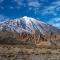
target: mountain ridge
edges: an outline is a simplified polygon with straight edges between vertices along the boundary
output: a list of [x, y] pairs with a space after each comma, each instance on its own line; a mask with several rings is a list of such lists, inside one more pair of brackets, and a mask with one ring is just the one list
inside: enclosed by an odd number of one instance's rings
[[[19, 44], [19, 41], [23, 43], [34, 44], [38, 45], [42, 44], [43, 45], [48, 43], [50, 46], [50, 43], [55, 41], [56, 39], [56, 41], [60, 40], [60, 30], [56, 28], [51, 25], [45, 23], [41, 21], [39, 21], [35, 19], [30, 17], [24, 16], [24, 17], [12, 20], [6, 21], [0, 24], [0, 41], [1, 43], [5, 42], [4, 43], [12, 44], [10, 43], [14, 44], [13, 43]], [[14, 41], [14, 39], [15, 39], [15, 40]], [[2, 42], [2, 41], [3, 41], [4, 42]], [[12, 41], [14, 42], [11, 42]]]
[[[30, 17], [24, 16], [24, 17], [17, 19], [12, 20], [3, 22], [0, 26], [1, 26], [0, 29], [1, 30], [3, 30], [4, 25], [7, 31], [10, 29], [11, 31], [15, 32], [14, 31], [18, 32], [23, 31], [31, 32], [30, 33], [35, 30], [39, 30], [42, 34], [46, 34], [45, 33], [50, 31], [48, 30], [53, 30], [53, 29], [54, 28], [55, 31], [56, 30], [60, 30], [56, 28], [55, 28], [53, 26], [45, 23], [41, 21], [39, 21], [35, 19]], [[51, 29], [49, 28], [53, 28]], [[9, 29], [8, 29], [8, 28], [9, 28]]]

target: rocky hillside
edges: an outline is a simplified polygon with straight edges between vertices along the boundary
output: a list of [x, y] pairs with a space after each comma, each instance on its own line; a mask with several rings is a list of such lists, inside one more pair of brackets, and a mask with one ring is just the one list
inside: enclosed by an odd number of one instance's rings
[[54, 27], [51, 25], [45, 23], [39, 20], [37, 20], [33, 18], [24, 16], [24, 17], [12, 20], [2, 22], [1, 24], [0, 22], [0, 43], [3, 44], [34, 44], [38, 46], [43, 45], [49, 45], [53, 44], [57, 45], [56, 41], [60, 40], [60, 30], [55, 27]]

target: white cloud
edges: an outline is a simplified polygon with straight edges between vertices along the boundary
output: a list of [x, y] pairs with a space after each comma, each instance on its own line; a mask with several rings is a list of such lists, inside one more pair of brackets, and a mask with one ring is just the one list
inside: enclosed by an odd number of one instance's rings
[[0, 7], [3, 11], [4, 7], [2, 6], [0, 6]]
[[27, 3], [29, 9], [31, 10], [31, 8], [35, 9], [39, 9], [42, 5], [42, 3], [41, 3], [37, 0], [28, 0]]
[[26, 3], [24, 3], [24, 0], [14, 0], [13, 2], [17, 3], [16, 4], [16, 6], [14, 6], [18, 9], [22, 7], [20, 6], [26, 7]]
[[2, 15], [0, 15], [0, 19], [4, 19], [4, 16]]
[[1, 3], [5, 0], [0, 0], [0, 4]]
[[39, 13], [40, 8], [42, 5], [43, 4], [38, 1], [40, 0], [27, 0], [28, 9], [31, 10], [33, 10], [36, 15]]
[[8, 7], [11, 9], [14, 9], [14, 7], [12, 6]]
[[53, 26], [60, 28], [60, 23], [55, 23], [57, 24], [53, 24]]
[[55, 1], [57, 2], [52, 2], [50, 6], [46, 6], [44, 9], [43, 8], [42, 15], [52, 14], [53, 15], [57, 15], [57, 13], [60, 9], [60, 1]]
[[19, 5], [23, 4], [22, 3], [22, 0], [13, 0]]
[[3, 20], [4, 21], [10, 20], [11, 19], [6, 16], [2, 15], [0, 15], [0, 24]]
[[48, 23], [51, 24], [56, 27], [60, 28], [60, 18], [53, 18], [49, 20]]
[[56, 21], [56, 22], [60, 21], [60, 18], [53, 18], [52, 20]]
[[28, 6], [35, 7], [35, 8], [40, 7], [40, 3], [37, 1], [30, 1], [32, 2], [28, 2]]
[[23, 2], [25, 0], [14, 0], [14, 2], [16, 2], [18, 6], [24, 5]]
[[20, 9], [22, 7], [28, 7], [29, 11], [31, 10], [35, 11], [33, 13], [37, 14], [37, 11], [38, 13], [41, 6], [43, 4], [38, 1], [40, 0], [26, 0], [26, 3], [24, 2], [25, 0], [14, 0], [14, 1], [17, 5], [16, 4], [15, 8]]

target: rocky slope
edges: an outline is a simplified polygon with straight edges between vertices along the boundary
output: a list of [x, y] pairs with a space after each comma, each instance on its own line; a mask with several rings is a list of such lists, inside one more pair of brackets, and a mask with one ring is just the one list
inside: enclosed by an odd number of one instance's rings
[[60, 30], [56, 28], [51, 25], [45, 23], [41, 21], [39, 21], [35, 19], [30, 17], [24, 16], [24, 17], [12, 20], [8, 21], [10, 20], [4, 22], [1, 24], [0, 25], [0, 31], [7, 31], [11, 32], [9, 31], [14, 32], [18, 32], [16, 33], [25, 32], [23, 31], [28, 32], [30, 33], [34, 31], [38, 31], [44, 35], [47, 34], [51, 33], [49, 32], [57, 33], [57, 29], [59, 33], [60, 31]]
[[[60, 30], [55, 27], [54, 27], [51, 25], [45, 23], [39, 20], [37, 20], [33, 18], [25, 16], [24, 17], [12, 20], [5, 21], [0, 24], [0, 43], [4, 43], [2, 44], [7, 43], [5, 44], [9, 43], [8, 44], [12, 43], [21, 44], [19, 43], [20, 41], [23, 45], [24, 43], [31, 44], [35, 44], [40, 46], [41, 45], [48, 45], [46, 44], [51, 45], [49, 44], [54, 43], [54, 41], [58, 40], [56, 41], [60, 40]], [[55, 42], [55, 44], [56, 44], [56, 43]]]

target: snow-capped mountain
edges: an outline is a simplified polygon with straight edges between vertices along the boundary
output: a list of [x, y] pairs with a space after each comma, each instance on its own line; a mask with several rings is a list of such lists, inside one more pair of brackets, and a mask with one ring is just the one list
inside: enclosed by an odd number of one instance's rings
[[31, 33], [34, 32], [38, 31], [39, 32], [44, 35], [45, 34], [49, 33], [48, 34], [51, 32], [55, 33], [60, 32], [60, 30], [56, 28], [51, 25], [47, 24], [43, 22], [30, 17], [24, 16], [24, 17], [12, 20], [4, 21], [4, 22], [0, 24], [0, 31], [4, 31], [15, 32], [20, 33], [21, 32], [25, 32], [23, 31]]
[[53, 41], [60, 41], [60, 30], [55, 27], [53, 27], [53, 26], [39, 20], [37, 20], [33, 18], [25, 16], [24, 17], [11, 20], [8, 20], [0, 23], [0, 43], [3, 44], [21, 44], [19, 43], [25, 44], [23, 43], [33, 44], [37, 45], [37, 43], [40, 47], [40, 43], [41, 44], [45, 46], [46, 43], [46, 45], [49, 44], [47, 45], [55, 44], [55, 45], [57, 44]]

